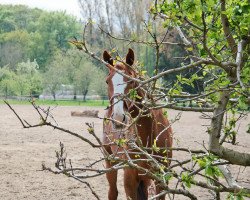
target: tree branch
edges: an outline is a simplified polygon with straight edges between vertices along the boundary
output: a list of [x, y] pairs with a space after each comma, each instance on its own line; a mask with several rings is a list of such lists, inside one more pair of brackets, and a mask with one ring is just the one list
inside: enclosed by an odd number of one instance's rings
[[[40, 123], [33, 125], [30, 124], [24, 120], [22, 120], [18, 114], [15, 111], [10, 104], [6, 101], [4, 101], [9, 108], [11, 109], [23, 126], [23, 128], [34, 128], [44, 126], [48, 126], [53, 128], [57, 130], [59, 130], [74, 136], [80, 139], [85, 142], [86, 142], [90, 145], [95, 148], [100, 148], [101, 146], [102, 145], [97, 145], [91, 142], [91, 141], [77, 133], [71, 131], [53, 124], [52, 123], [47, 121], [47, 116], [50, 114], [48, 113], [47, 112], [45, 118], [40, 112], [33, 102], [32, 103], [33, 106], [38, 113], [40, 117], [41, 121]], [[24, 124], [25, 121], [27, 125]]]
[[[188, 40], [183, 32], [179, 26], [177, 26], [175, 27], [180, 37], [185, 45], [185, 46], [190, 47], [188, 46], [192, 46], [192, 43]], [[168, 19], [167, 15], [166, 15], [162, 13], [158, 13], [158, 16], [163, 19], [165, 20]]]
[[233, 57], [236, 58], [236, 54], [237, 50], [236, 46], [237, 46], [235, 41], [231, 33], [229, 21], [225, 13], [224, 13], [226, 10], [226, 5], [225, 0], [220, 0], [221, 4], [221, 20], [224, 33], [225, 37], [227, 40], [229, 46], [231, 50]]
[[250, 166], [250, 154], [246, 153], [239, 152], [231, 149], [226, 148], [220, 145], [219, 142], [221, 131], [224, 113], [225, 112], [228, 101], [229, 101], [230, 91], [224, 90], [221, 94], [220, 100], [218, 101], [218, 105], [215, 109], [213, 115], [213, 117], [211, 123], [211, 127], [209, 131], [209, 150], [216, 155], [217, 155], [221, 158], [226, 160], [233, 164], [235, 164], [245, 166]]
[[245, 40], [241, 40], [238, 44], [237, 53], [236, 59], [237, 71], [236, 76], [237, 74], [237, 79], [243, 89], [245, 89], [245, 87], [242, 81], [241, 82], [241, 78], [240, 75], [243, 64], [243, 52], [245, 48], [246, 44], [246, 41]]
[[[156, 45], [156, 42], [152, 42], [139, 40], [132, 39], [122, 38], [117, 37], [106, 31], [100, 26], [98, 24], [99, 29], [103, 32], [108, 36], [114, 39], [119, 41], [123, 41], [131, 43], [135, 43], [149, 45]], [[174, 45], [184, 45], [186, 44], [171, 42], [166, 42], [162, 41], [161, 44]]]
[[158, 79], [163, 76], [173, 73], [182, 71], [184, 70], [193, 68], [198, 66], [202, 64], [213, 64], [215, 63], [211, 60], [208, 60], [202, 59], [198, 61], [182, 67], [170, 69], [166, 71], [164, 71], [144, 81], [142, 81], [140, 86], [139, 86], [140, 88], [142, 84], [143, 85], [152, 81]]

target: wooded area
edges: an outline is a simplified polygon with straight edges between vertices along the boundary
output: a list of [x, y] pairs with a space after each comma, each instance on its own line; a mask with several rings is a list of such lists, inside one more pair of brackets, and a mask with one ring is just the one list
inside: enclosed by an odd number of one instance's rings
[[[110, 6], [112, 2], [104, 1], [97, 1], [94, 5], [93, 1], [80, 1], [84, 21], [79, 21], [75, 17], [67, 15], [63, 12], [49, 12], [38, 9], [33, 9], [20, 5], [16, 6], [6, 5], [0, 5], [0, 69], [0, 92], [2, 96], [38, 96], [44, 92], [51, 95], [56, 99], [56, 92], [63, 90], [62, 85], [66, 85], [66, 89], [73, 91], [75, 100], [77, 94], [83, 95], [84, 99], [90, 90], [94, 94], [105, 96], [105, 86], [103, 83], [105, 69], [99, 63], [89, 59], [70, 45], [69, 40], [76, 38], [81, 38], [84, 23], [91, 22], [87, 31], [87, 36], [89, 40], [89, 44], [97, 53], [97, 55], [101, 55], [101, 49], [110, 49], [115, 53], [118, 49], [124, 51], [129, 43], [135, 49], [141, 68], [142, 73], [152, 75], [154, 70], [154, 61], [156, 57], [152, 44], [153, 40], [145, 30], [146, 27], [164, 39], [176, 43], [180, 42], [180, 39], [176, 33], [170, 30], [166, 34], [160, 23], [153, 23], [147, 12], [149, 5], [149, 1], [142, 2], [138, 1], [141, 4], [134, 10], [132, 4], [125, 1], [116, 1]], [[159, 62], [159, 70], [164, 70], [169, 69], [179, 64], [184, 60], [185, 50], [182, 46], [175, 46], [171, 45], [164, 46], [160, 53]], [[196, 80], [194, 89], [187, 85], [183, 86], [190, 92], [196, 92], [200, 85]], [[176, 79], [175, 75], [172, 75], [167, 79], [167, 83], [172, 85]], [[115, 37], [123, 38], [127, 38], [127, 43], [120, 40], [116, 40]], [[119, 12], [122, 7], [127, 12]], [[184, 71], [183, 74], [188, 74], [188, 71]], [[147, 21], [143, 22], [145, 16]], [[92, 74], [97, 76], [88, 76]]]
[[102, 83], [95, 81], [103, 79], [103, 73], [95, 67], [87, 57], [80, 54], [78, 50], [74, 50], [67, 40], [80, 36], [82, 30], [81, 23], [75, 17], [67, 15], [63, 12], [49, 12], [38, 9], [33, 9], [23, 6], [0, 5], [0, 85], [0, 93], [5, 96], [34, 96], [38, 97], [42, 92], [46, 92], [50, 94], [55, 98], [55, 93], [62, 89], [62, 85], [65, 85], [74, 91], [74, 95], [81, 94], [85, 97], [89, 90], [90, 82], [93, 86], [92, 89], [96, 89], [96, 94], [104, 95], [102, 91], [100, 93], [100, 87]]

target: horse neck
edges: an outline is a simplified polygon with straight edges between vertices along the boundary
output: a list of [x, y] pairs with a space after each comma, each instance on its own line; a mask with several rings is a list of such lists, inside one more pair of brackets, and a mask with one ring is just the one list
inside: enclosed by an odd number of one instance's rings
[[134, 118], [138, 116], [141, 108], [142, 110], [143, 108], [142, 102], [145, 97], [145, 95], [143, 91], [139, 88], [138, 90], [137, 88], [137, 93], [140, 98], [138, 98], [136, 99], [134, 104], [135, 104], [137, 105], [132, 105], [130, 109], [129, 108], [129, 112], [130, 112], [132, 117]]

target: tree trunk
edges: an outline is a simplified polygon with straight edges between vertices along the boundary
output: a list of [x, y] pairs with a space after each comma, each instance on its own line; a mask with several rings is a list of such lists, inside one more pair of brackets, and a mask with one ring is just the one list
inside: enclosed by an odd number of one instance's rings
[[54, 92], [52, 92], [53, 99], [55, 102], [56, 98], [56, 93]]
[[6, 85], [5, 90], [5, 97], [7, 100], [8, 92], [8, 87]]
[[86, 96], [88, 92], [88, 90], [84, 90], [86, 91], [83, 91], [83, 101], [86, 102]]
[[221, 146], [219, 142], [222, 126], [222, 124], [224, 113], [226, 109], [227, 104], [229, 100], [230, 94], [230, 90], [226, 90], [221, 93], [220, 101], [219, 99], [218, 105], [214, 111], [213, 117], [211, 123], [211, 127], [209, 131], [209, 151], [213, 153], [221, 158], [229, 161], [230, 163], [245, 166], [250, 166], [250, 154], [248, 153], [241, 152]]
[[74, 88], [73, 100], [76, 100], [77, 98], [76, 90]]

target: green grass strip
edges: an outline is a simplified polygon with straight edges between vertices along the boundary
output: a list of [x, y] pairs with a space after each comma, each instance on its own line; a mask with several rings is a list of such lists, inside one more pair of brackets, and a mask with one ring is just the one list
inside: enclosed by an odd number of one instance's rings
[[[51, 105], [68, 106], [91, 106], [95, 107], [108, 106], [108, 101], [106, 100], [88, 100], [84, 102], [85, 101], [77, 100], [55, 100], [57, 101], [51, 100], [46, 100], [36, 99], [35, 102], [38, 105]], [[11, 100], [7, 100], [10, 104], [19, 105], [30, 105], [30, 102], [27, 100], [17, 100], [9, 99]], [[0, 104], [4, 104], [4, 100], [2, 99], [0, 99]]]

